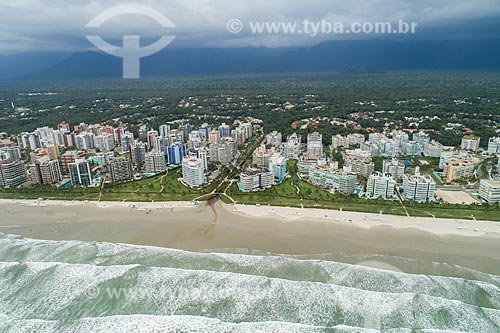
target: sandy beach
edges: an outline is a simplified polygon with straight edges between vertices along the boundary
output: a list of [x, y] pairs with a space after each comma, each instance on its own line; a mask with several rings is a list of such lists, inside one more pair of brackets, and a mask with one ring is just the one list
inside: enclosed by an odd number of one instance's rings
[[97, 241], [155, 246], [201, 252], [220, 251], [242, 251], [246, 253], [269, 253], [305, 256], [309, 258], [323, 258], [329, 256], [341, 261], [343, 255], [349, 255], [350, 260], [355, 256], [365, 257], [402, 256], [421, 263], [408, 269], [418, 273], [426, 273], [426, 268], [434, 262], [444, 262], [500, 275], [500, 223], [391, 216], [326, 210], [263, 206], [227, 205], [218, 201], [213, 208], [205, 203], [179, 202], [140, 203], [120, 202], [34, 201], [0, 200], [0, 232], [39, 239]]

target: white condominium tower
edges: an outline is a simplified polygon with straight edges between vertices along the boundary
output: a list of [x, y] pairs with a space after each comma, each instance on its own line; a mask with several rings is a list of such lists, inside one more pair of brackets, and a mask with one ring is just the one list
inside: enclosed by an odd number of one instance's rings
[[321, 158], [323, 151], [322, 135], [317, 132], [315, 132], [308, 135], [307, 148], [307, 156], [311, 158]]
[[407, 200], [411, 200], [422, 203], [435, 201], [435, 196], [436, 184], [429, 175], [422, 175], [421, 176], [417, 166], [417, 169], [414, 176], [406, 174], [403, 178], [403, 183], [402, 188], [404, 192], [404, 196]]
[[205, 182], [203, 160], [199, 158], [192, 156], [184, 156], [182, 164], [182, 169], [183, 179], [185, 183], [189, 186], [194, 188], [202, 186]]
[[380, 198], [387, 199], [394, 199], [394, 193], [396, 182], [390, 173], [386, 173], [384, 174], [379, 172], [375, 172], [370, 175], [367, 184], [366, 194], [369, 199], [376, 199]]

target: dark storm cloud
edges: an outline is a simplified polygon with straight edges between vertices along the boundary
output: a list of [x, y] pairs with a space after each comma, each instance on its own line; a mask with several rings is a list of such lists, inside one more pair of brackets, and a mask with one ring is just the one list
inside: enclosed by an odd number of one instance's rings
[[[346, 36], [319, 36], [315, 38], [293, 35], [254, 35], [245, 30], [240, 34], [229, 34], [226, 29], [227, 20], [236, 18], [247, 24], [252, 21], [288, 21], [301, 22], [306, 18], [312, 21], [326, 20], [332, 22], [341, 22], [347, 25], [356, 22], [396, 22], [400, 19], [410, 22], [418, 22], [420, 36], [436, 36], [440, 31], [444, 39], [466, 34], [470, 37], [483, 37], [487, 32], [489, 37], [498, 37], [500, 32], [488, 30], [498, 26], [494, 23], [500, 16], [500, 0], [424, 0], [420, 1], [406, 0], [399, 1], [395, 0], [311, 0], [307, 1], [263, 0], [238, 1], [230, 0], [197, 0], [155, 1], [135, 1], [149, 6], [163, 13], [175, 23], [176, 28], [171, 32], [177, 36], [177, 45], [204, 46], [289, 46], [313, 44], [323, 39], [344, 38]], [[87, 32], [85, 26], [90, 20], [103, 11], [115, 5], [123, 4], [123, 1], [102, 1], [76, 0], [72, 1], [52, 0], [0, 0], [0, 52], [17, 52], [31, 50], [79, 50], [91, 47], [84, 37]], [[117, 37], [131, 32], [155, 38], [161, 31], [155, 23], [150, 20], [133, 16], [126, 16], [103, 26], [100, 34], [111, 37]], [[476, 31], [463, 28], [466, 24], [474, 24]], [[483, 21], [489, 23], [491, 27], [481, 25]], [[476, 32], [479, 36], [469, 36]]]

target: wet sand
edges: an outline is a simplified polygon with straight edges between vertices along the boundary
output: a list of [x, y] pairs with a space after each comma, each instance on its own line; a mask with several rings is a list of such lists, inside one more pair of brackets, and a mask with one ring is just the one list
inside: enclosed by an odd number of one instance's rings
[[[430, 221], [418, 219], [414, 223], [402, 224], [405, 218], [389, 217], [355, 213], [328, 212], [329, 216], [322, 211], [302, 210], [297, 214], [297, 209], [262, 207], [246, 207], [225, 205], [219, 202], [193, 208], [193, 203], [159, 204], [142, 204], [139, 208], [127, 203], [73, 203], [69, 205], [52, 203], [42, 207], [30, 207], [23, 204], [4, 201], [0, 203], [0, 232], [39, 239], [97, 241], [157, 246], [192, 251], [223, 251], [229, 249], [242, 251], [246, 253], [266, 252], [278, 254], [303, 255], [309, 258], [324, 258], [329, 255], [339, 260], [344, 255], [351, 257], [358, 255], [395, 256], [405, 257], [429, 263], [436, 262], [454, 264], [493, 274], [500, 275], [500, 234], [489, 230], [500, 229], [497, 224], [481, 224], [481, 232], [457, 230], [461, 222], [447, 221], [449, 226], [434, 232], [431, 223], [439, 224], [440, 220]], [[426, 274], [425, 268], [415, 267], [414, 272]]]

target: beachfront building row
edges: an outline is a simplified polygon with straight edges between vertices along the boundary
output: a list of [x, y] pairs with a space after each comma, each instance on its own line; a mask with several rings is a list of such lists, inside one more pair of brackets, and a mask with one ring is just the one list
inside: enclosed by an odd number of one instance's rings
[[403, 177], [402, 189], [404, 198], [407, 200], [419, 202], [419, 203], [432, 202], [436, 200], [435, 192], [436, 190], [436, 183], [431, 176], [427, 175], [421, 175], [417, 167], [415, 175], [411, 175], [407, 174]]
[[271, 188], [275, 184], [274, 179], [275, 178], [273, 172], [267, 168], [249, 168], [244, 172], [240, 174], [240, 179], [238, 185], [240, 191], [245, 192], [259, 191], [264, 189]]
[[377, 199], [381, 198], [387, 200], [394, 200], [395, 195], [395, 191], [396, 181], [390, 173], [373, 172], [368, 179], [366, 190], [366, 195], [368, 199]]

